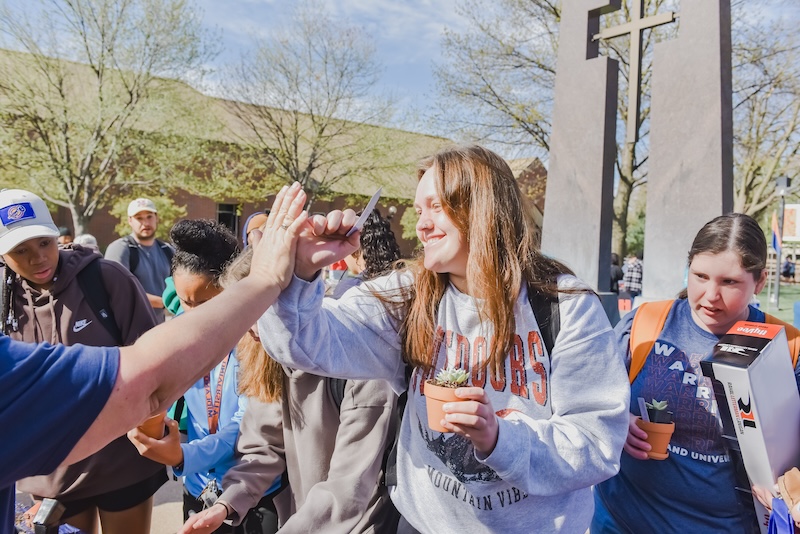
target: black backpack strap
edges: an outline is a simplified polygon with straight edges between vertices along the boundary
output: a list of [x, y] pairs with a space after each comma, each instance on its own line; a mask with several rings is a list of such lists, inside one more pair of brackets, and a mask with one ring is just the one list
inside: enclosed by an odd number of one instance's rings
[[328, 384], [330, 392], [337, 407], [337, 410], [340, 411], [344, 396], [345, 387], [348, 379], [334, 378], [328, 378]]
[[381, 485], [386, 486], [397, 486], [397, 457], [401, 424], [408, 398], [408, 391], [413, 371], [413, 367], [406, 363], [405, 370], [405, 375], [407, 387], [398, 398], [394, 415], [395, 422], [394, 429], [394, 435], [391, 441], [391, 445], [386, 448], [384, 455]]
[[104, 327], [112, 336], [120, 347], [123, 343], [122, 334], [115, 320], [109, 301], [109, 296], [102, 275], [100, 265], [100, 258], [96, 258], [89, 263], [84, 269], [80, 271], [76, 277], [85, 299], [96, 316]]
[[175, 402], [175, 409], [173, 415], [173, 419], [179, 423], [183, 415], [185, 404], [185, 399], [183, 395]]
[[139, 262], [139, 248], [138, 244], [131, 234], [123, 238], [127, 245], [129, 250], [129, 270], [133, 273], [138, 266]]
[[551, 355], [560, 329], [560, 313], [558, 297], [545, 295], [528, 286], [528, 298], [533, 312], [540, 329], [542, 339], [548, 354]]
[[164, 242], [156, 238], [156, 242], [159, 246], [161, 250], [166, 257], [171, 267], [172, 259], [174, 255], [174, 252], [171, 246]]

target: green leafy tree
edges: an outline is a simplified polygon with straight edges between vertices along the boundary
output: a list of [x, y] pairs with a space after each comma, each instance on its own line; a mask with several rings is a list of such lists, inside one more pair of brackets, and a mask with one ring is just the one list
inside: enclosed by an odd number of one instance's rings
[[[156, 233], [156, 237], [169, 242], [169, 232], [173, 225], [180, 220], [186, 218], [187, 214], [187, 209], [185, 205], [176, 205], [172, 199], [166, 196], [149, 196], [156, 206], [158, 211], [159, 225]], [[116, 198], [110, 210], [112, 216], [119, 218], [120, 222], [115, 227], [115, 231], [118, 235], [123, 236], [130, 234], [131, 230], [128, 220], [127, 211], [128, 204], [137, 197]]]
[[415, 211], [412, 207], [407, 207], [402, 214], [400, 224], [403, 230], [402, 233], [402, 239], [411, 240], [419, 246], [419, 240], [416, 231], [416, 227], [419, 218]]
[[160, 78], [184, 79], [199, 72], [213, 53], [208, 34], [201, 27], [200, 15], [190, 0], [32, 0], [0, 8], [0, 28], [7, 48], [21, 51], [0, 53], [0, 153], [4, 175], [24, 175], [28, 186], [52, 203], [70, 209], [76, 233], [82, 233], [95, 212], [120, 194], [176, 179], [169, 162], [180, 146], [180, 132], [169, 131], [177, 118], [191, 112], [194, 101], [184, 84]]

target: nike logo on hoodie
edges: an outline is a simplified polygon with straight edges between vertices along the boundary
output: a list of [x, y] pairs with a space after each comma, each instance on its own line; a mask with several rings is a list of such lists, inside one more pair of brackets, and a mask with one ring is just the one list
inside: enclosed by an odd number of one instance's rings
[[82, 319], [77, 321], [76, 321], [73, 326], [72, 331], [75, 333], [79, 332], [85, 328], [93, 322], [94, 321], [87, 321], [86, 319]]

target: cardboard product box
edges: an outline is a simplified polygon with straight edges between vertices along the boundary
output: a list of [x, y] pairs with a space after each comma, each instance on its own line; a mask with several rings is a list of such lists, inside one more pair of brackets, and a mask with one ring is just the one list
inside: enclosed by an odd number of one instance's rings
[[723, 425], [723, 437], [727, 441], [732, 461], [737, 468], [738, 489], [743, 503], [754, 502], [762, 532], [766, 534], [769, 513], [750, 493], [751, 483], [771, 489], [787, 469], [800, 465], [800, 401], [784, 326], [742, 321], [737, 323], [718, 342], [710, 359], [701, 362], [703, 374], [712, 379], [715, 395]]

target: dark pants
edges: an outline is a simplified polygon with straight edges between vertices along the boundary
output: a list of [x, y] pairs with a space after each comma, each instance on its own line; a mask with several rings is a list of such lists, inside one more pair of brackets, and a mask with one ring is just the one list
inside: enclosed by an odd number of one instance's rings
[[[261, 499], [256, 506], [249, 511], [240, 525], [236, 527], [224, 524], [214, 532], [217, 534], [275, 534], [278, 530], [278, 516], [272, 498], [276, 492]], [[183, 490], [184, 516], [184, 521], [188, 518], [191, 513], [196, 513], [202, 511], [203, 507], [202, 502], [190, 494], [184, 486]]]

